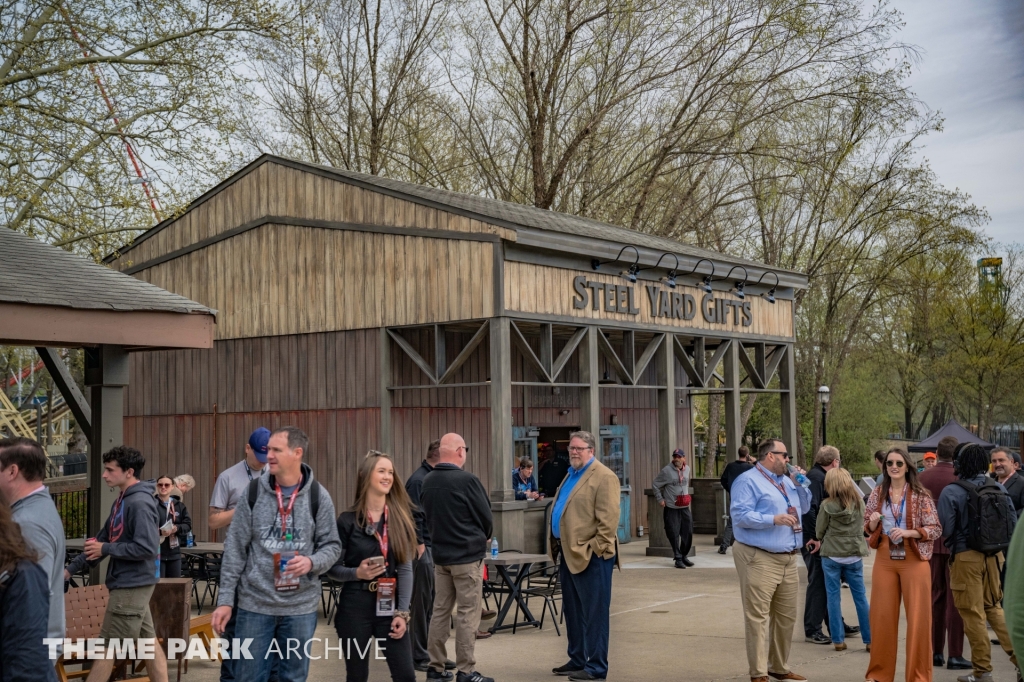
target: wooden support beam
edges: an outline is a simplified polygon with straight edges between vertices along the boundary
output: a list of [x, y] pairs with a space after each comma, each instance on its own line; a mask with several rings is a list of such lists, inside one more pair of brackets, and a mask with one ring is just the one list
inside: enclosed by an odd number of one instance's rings
[[740, 371], [740, 356], [743, 352], [738, 342], [722, 342], [729, 344], [725, 351], [725, 363], [724, 382], [726, 391], [725, 398], [726, 462], [736, 461], [738, 454], [738, 449], [742, 443], [742, 437], [743, 433], [741, 416]]
[[510, 320], [506, 316], [489, 319], [490, 353], [489, 364], [491, 381], [489, 390], [491, 418], [490, 453], [490, 497], [493, 502], [514, 502], [514, 492], [511, 487], [510, 473], [513, 469], [512, 407], [511, 384], [511, 361]]
[[581, 381], [589, 386], [580, 390], [581, 428], [592, 433], [596, 438], [599, 433], [600, 421], [599, 351], [598, 342], [600, 331], [597, 327], [586, 327], [586, 335], [580, 346], [580, 371]]
[[440, 382], [440, 378], [446, 373], [447, 367], [446, 340], [444, 325], [433, 324], [435, 347], [435, 361], [434, 366], [435, 370], [434, 374]]
[[67, 403], [77, 422], [87, 439], [91, 439], [92, 429], [91, 424], [92, 420], [91, 409], [85, 397], [74, 380], [55, 348], [43, 347], [37, 347], [36, 349], [55, 384]]
[[780, 387], [784, 392], [780, 394], [782, 440], [785, 444], [795, 463], [799, 466], [804, 467], [803, 457], [798, 446], [798, 426], [796, 412], [795, 360], [793, 344], [788, 344], [777, 349], [775, 353], [782, 353], [779, 365]]
[[677, 404], [675, 384], [675, 358], [673, 350], [674, 343], [674, 335], [664, 333], [656, 346], [653, 341], [649, 347], [654, 347], [656, 351], [656, 369], [657, 383], [665, 387], [658, 389], [658, 435], [659, 451], [657, 459], [659, 464], [671, 462], [671, 452], [679, 445], [676, 420], [676, 412]]
[[488, 335], [490, 329], [489, 322], [484, 321], [474, 335], [438, 380], [438, 384], [446, 384], [466, 362], [476, 349]]

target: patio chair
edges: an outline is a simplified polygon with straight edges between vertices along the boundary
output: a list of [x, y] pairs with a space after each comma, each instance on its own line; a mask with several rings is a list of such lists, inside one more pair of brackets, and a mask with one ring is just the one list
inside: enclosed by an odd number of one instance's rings
[[[562, 588], [557, 567], [543, 566], [533, 570], [524, 578], [528, 585], [521, 590], [528, 605], [530, 597], [539, 597], [544, 600], [540, 622], [540, 627], [542, 630], [546, 611], [550, 610], [557, 635], [560, 636], [559, 621], [561, 615], [555, 604], [555, 600], [562, 601]], [[512, 623], [517, 622], [519, 606], [517, 602], [516, 609], [516, 616]], [[513, 635], [517, 627], [513, 626]]]
[[[69, 639], [86, 639], [97, 638], [101, 629], [109, 597], [109, 592], [104, 584], [70, 589], [65, 595], [66, 626], [65, 637]], [[55, 670], [59, 682], [86, 678], [90, 672], [86, 662], [81, 660], [74, 654], [64, 652], [55, 663]], [[115, 666], [111, 679], [118, 679], [128, 661], [121, 661]], [[65, 668], [69, 665], [82, 664], [82, 670], [70, 671]], [[149, 677], [132, 677], [132, 682], [148, 682]]]
[[[222, 552], [205, 552], [197, 555], [190, 556], [188, 567], [189, 576], [192, 580], [192, 587], [198, 608], [197, 614], [201, 616], [206, 596], [211, 595], [211, 605], [216, 605], [216, 596], [219, 585]], [[197, 585], [200, 581], [204, 582], [204, 590], [200, 596]]]
[[[72, 574], [68, 584], [71, 588], [75, 588], [84, 587], [89, 585], [90, 570], [87, 566], [76, 573]], [[65, 552], [65, 566], [68, 566], [78, 555], [82, 553], [82, 550], [67, 548]]]
[[321, 577], [322, 592], [321, 597], [322, 606], [325, 618], [330, 622], [338, 605], [341, 591], [343, 583], [335, 580], [324, 573]]

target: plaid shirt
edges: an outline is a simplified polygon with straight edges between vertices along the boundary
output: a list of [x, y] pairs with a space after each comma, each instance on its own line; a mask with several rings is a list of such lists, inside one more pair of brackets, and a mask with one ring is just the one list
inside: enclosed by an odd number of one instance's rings
[[[907, 530], [917, 530], [922, 534], [922, 539], [907, 538], [907, 543], [923, 561], [928, 561], [933, 556], [934, 540], [942, 536], [942, 529], [935, 504], [928, 492], [921, 494], [910, 490], [907, 507], [911, 511], [906, 520]], [[882, 511], [882, 501], [880, 497], [880, 486], [876, 486], [872, 491], [867, 502], [864, 515], [864, 530], [869, 536], [868, 543], [871, 548], [878, 549], [881, 539], [882, 525], [880, 521], [874, 532], [870, 530], [869, 523], [872, 513]]]

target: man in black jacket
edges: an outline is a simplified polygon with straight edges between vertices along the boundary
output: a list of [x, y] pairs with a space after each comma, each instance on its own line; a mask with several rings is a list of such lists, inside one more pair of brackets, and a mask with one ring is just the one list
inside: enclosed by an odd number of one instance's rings
[[[731, 491], [732, 484], [739, 475], [754, 467], [750, 461], [749, 450], [746, 446], [741, 446], [738, 450], [738, 457], [736, 461], [727, 464], [720, 479], [721, 484], [728, 495]], [[732, 546], [734, 540], [731, 517], [727, 517], [726, 527], [723, 534], [722, 541], [718, 551], [719, 554], [726, 554], [727, 548]], [[727, 497], [726, 502], [726, 510], [730, 505]]]
[[[827, 595], [821, 557], [819, 553], [820, 541], [815, 535], [817, 513], [823, 500], [827, 497], [824, 482], [828, 470], [840, 467], [841, 462], [839, 449], [826, 445], [821, 447], [815, 457], [815, 464], [806, 474], [811, 483], [810, 488], [812, 498], [810, 510], [802, 516], [801, 523], [803, 530], [804, 546], [801, 551], [808, 574], [808, 582], [806, 591], [804, 619], [805, 641], [817, 644], [831, 644], [831, 638], [822, 633], [822, 623], [828, 624]], [[855, 626], [848, 626], [844, 624], [846, 636], [858, 634], [861, 630]]]
[[445, 680], [446, 643], [450, 632], [449, 621], [453, 608], [458, 606], [455, 621], [457, 682], [493, 682], [492, 678], [485, 677], [475, 670], [475, 641], [481, 617], [482, 581], [482, 563], [493, 528], [489, 496], [477, 476], [463, 470], [468, 450], [462, 437], [451, 432], [440, 440], [438, 463], [422, 482], [421, 503], [426, 515], [426, 523], [432, 545], [435, 568], [435, 601], [428, 637], [429, 666], [427, 680]]
[[[421, 502], [422, 482], [440, 460], [440, 440], [435, 440], [429, 444], [426, 457], [418, 468], [411, 474], [406, 483], [406, 490], [413, 505], [413, 514], [416, 525], [418, 543], [417, 558], [413, 560], [414, 580], [409, 627], [411, 634], [412, 651], [415, 669], [425, 673], [429, 667], [429, 654], [427, 650], [427, 639], [430, 619], [433, 611], [434, 595], [434, 565], [430, 534]], [[446, 669], [454, 669], [455, 663], [449, 660], [446, 664]]]

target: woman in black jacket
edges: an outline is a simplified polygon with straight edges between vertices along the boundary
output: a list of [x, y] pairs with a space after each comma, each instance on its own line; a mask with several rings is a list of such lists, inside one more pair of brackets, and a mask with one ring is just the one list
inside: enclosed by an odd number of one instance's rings
[[[343, 583], [334, 626], [346, 649], [347, 682], [365, 682], [368, 678], [370, 657], [374, 655], [372, 639], [385, 639], [384, 653], [394, 682], [416, 682], [410, 640], [407, 630], [413, 578], [412, 563], [417, 546], [410, 501], [401, 481], [396, 475], [393, 463], [387, 454], [370, 450], [358, 471], [355, 502], [351, 510], [341, 513], [337, 522], [342, 548], [341, 556], [328, 575]], [[393, 589], [390, 603], [385, 599], [389, 588]], [[388, 615], [377, 615], [380, 610]]]
[[[13, 521], [10, 508], [0, 501], [0, 682], [17, 682], [40, 679], [44, 682], [56, 682], [55, 661], [50, 660], [44, 639], [47, 635], [49, 612], [49, 582], [43, 569], [35, 563], [36, 555], [26, 544], [18, 524]], [[53, 595], [62, 599], [64, 595]]]
[[160, 577], [181, 578], [181, 556], [180, 547], [186, 545], [186, 538], [191, 529], [192, 523], [186, 507], [179, 498], [171, 496], [171, 491], [174, 487], [174, 482], [171, 477], [164, 475], [157, 479], [156, 489], [161, 511]]

